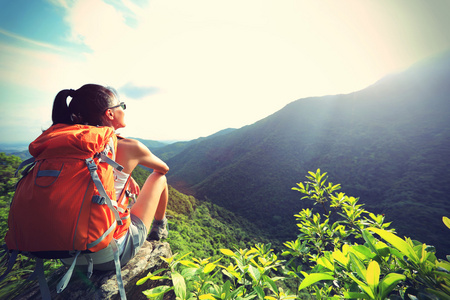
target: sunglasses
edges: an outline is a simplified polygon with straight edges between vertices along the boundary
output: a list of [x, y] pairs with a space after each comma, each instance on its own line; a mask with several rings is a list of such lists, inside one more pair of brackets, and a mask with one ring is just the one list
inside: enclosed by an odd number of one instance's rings
[[123, 102], [119, 103], [121, 104], [115, 106], [109, 107], [105, 110], [110, 109], [111, 109], [119, 107], [122, 107], [123, 110], [127, 109], [126, 108], [126, 104]]

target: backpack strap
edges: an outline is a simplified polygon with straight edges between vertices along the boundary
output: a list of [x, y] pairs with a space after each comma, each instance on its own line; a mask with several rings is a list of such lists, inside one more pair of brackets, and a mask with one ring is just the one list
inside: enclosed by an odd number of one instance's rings
[[[97, 154], [101, 159], [102, 161], [106, 162], [113, 167], [119, 171], [121, 171], [123, 170], [123, 166], [122, 166], [116, 162], [115, 161], [115, 154], [114, 141], [112, 137], [111, 137], [108, 144], [106, 144], [105, 149], [101, 152]], [[112, 154], [112, 159], [107, 156], [110, 151]]]
[[19, 176], [18, 175], [19, 170], [28, 165], [29, 165], [22, 173], [22, 175], [24, 175], [28, 173], [29, 170], [33, 165], [34, 167], [35, 159], [36, 158], [32, 157], [30, 158], [25, 160], [21, 162], [21, 163], [17, 169], [16, 169], [15, 173], [15, 177]]
[[114, 238], [111, 242], [110, 244], [112, 248], [114, 255], [114, 261], [116, 270], [116, 274], [119, 291], [120, 296], [121, 300], [126, 300], [126, 295], [122, 278], [121, 274], [121, 270], [120, 255], [118, 246]]
[[[11, 255], [9, 256], [7, 268], [4, 273], [0, 276], [0, 282], [5, 279], [12, 269], [16, 261], [19, 251], [17, 250], [13, 250], [12, 252], [11, 250]], [[5, 244], [4, 246], [3, 244], [3, 250], [5, 253], [1, 255], [8, 255], [8, 251]]]
[[93, 273], [93, 266], [94, 266], [92, 257], [88, 254], [84, 254], [85, 257], [88, 262], [87, 277], [87, 278], [91, 278], [91, 277]]
[[109, 196], [108, 196], [98, 175], [97, 170], [98, 169], [92, 157], [85, 160], [93, 181], [98, 190], [99, 193], [101, 197], [103, 197], [105, 202], [109, 208], [110, 208], [114, 215], [117, 222], [117, 224], [122, 225], [123, 223], [120, 217], [118, 212], [115, 208], [112, 203], [112, 201]]
[[[92, 248], [98, 244], [103, 240], [111, 233], [115, 230], [116, 226], [116, 223], [112, 223], [112, 225], [96, 240], [92, 242], [87, 244], [87, 249], [88, 249]], [[122, 220], [120, 217], [120, 222], [122, 222]]]
[[81, 252], [82, 251], [77, 251], [77, 252], [72, 263], [70, 267], [64, 276], [57, 285], [57, 293], [61, 293], [67, 286], [72, 276], [73, 271], [76, 265], [76, 262], [78, 257]]
[[50, 300], [51, 298], [50, 291], [47, 282], [45, 278], [44, 268], [43, 259], [41, 258], [36, 258], [36, 261], [35, 270], [31, 276], [29, 277], [32, 277], [37, 276], [41, 293], [42, 299], [45, 300]]
[[104, 152], [100, 152], [102, 153], [98, 154], [98, 158], [99, 156], [101, 160], [107, 163], [119, 171], [121, 171], [123, 170], [123, 166], [122, 166], [116, 162], [112, 159], [107, 156]]

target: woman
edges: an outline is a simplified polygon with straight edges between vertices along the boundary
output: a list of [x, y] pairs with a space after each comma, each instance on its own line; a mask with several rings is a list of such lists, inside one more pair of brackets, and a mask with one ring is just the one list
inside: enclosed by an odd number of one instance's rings
[[[114, 237], [120, 249], [122, 266], [135, 255], [146, 239], [148, 232], [148, 228], [152, 225], [150, 233], [150, 239], [159, 240], [168, 236], [167, 221], [165, 214], [168, 201], [168, 188], [165, 175], [169, 170], [168, 166], [161, 160], [150, 152], [148, 148], [137, 140], [118, 138], [116, 161], [124, 167], [121, 173], [115, 169], [115, 187], [117, 196], [121, 194], [132, 171], [139, 164], [154, 170], [147, 179], [141, 191], [134, 180], [130, 177], [130, 193], [138, 195], [136, 203], [131, 208], [131, 223], [129, 228], [117, 227]], [[80, 124], [96, 126], [110, 126], [116, 130], [125, 127], [125, 103], [120, 102], [115, 90], [95, 84], [87, 84], [76, 90], [63, 90], [58, 93], [54, 101], [52, 115], [53, 125], [61, 123], [70, 124]], [[72, 98], [69, 105], [66, 104], [68, 96]]]

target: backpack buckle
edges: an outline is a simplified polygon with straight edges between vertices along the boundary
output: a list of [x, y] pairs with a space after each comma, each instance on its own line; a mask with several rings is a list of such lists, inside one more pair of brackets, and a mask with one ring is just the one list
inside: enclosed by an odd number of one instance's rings
[[97, 204], [102, 205], [106, 203], [106, 199], [103, 197], [99, 195], [94, 195], [92, 199], [92, 202]]
[[93, 159], [91, 158], [90, 158], [86, 159], [86, 161], [87, 167], [90, 172], [93, 172], [97, 170], [98, 169]]

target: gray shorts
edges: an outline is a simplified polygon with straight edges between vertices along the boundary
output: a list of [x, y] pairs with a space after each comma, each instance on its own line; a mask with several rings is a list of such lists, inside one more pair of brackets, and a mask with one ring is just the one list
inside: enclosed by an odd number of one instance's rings
[[131, 222], [127, 234], [127, 236], [123, 242], [125, 244], [124, 249], [120, 257], [121, 265], [124, 266], [129, 260], [135, 256], [138, 251], [145, 241], [148, 234], [148, 231], [144, 223], [139, 218], [132, 214], [130, 214]]

